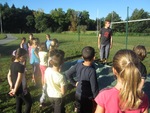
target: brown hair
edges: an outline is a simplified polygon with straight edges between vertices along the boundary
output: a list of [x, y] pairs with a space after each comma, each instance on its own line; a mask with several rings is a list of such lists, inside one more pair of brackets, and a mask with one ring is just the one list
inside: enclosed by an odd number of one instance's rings
[[144, 60], [147, 54], [147, 52], [145, 46], [141, 45], [137, 45], [139, 46], [135, 46], [133, 49], [133, 51], [137, 54], [138, 58], [142, 61]]
[[46, 51], [47, 50], [44, 42], [43, 42], [40, 44], [39, 51]]
[[56, 50], [54, 50], [50, 52], [51, 58], [51, 59], [50, 63], [56, 67], [60, 67], [60, 66], [64, 61], [64, 55], [65, 55], [64, 51], [55, 49]]
[[22, 56], [28, 53], [27, 52], [26, 50], [22, 48], [18, 48], [16, 51], [15, 55], [15, 59], [18, 59]]

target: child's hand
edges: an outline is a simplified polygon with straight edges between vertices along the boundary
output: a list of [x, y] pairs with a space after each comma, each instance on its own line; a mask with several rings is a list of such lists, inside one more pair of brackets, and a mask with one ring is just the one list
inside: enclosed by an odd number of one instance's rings
[[75, 86], [77, 87], [78, 83], [77, 81]]
[[11, 89], [11, 91], [9, 93], [10, 96], [14, 96], [15, 94], [14, 89]]

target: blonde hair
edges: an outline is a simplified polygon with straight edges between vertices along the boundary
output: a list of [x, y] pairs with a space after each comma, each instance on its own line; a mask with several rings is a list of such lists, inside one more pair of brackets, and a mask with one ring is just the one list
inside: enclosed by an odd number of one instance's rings
[[120, 90], [119, 94], [119, 98], [120, 100], [119, 105], [122, 110], [131, 109], [137, 109], [140, 105], [142, 101], [140, 99], [143, 95], [142, 91], [138, 90], [139, 85], [141, 80], [141, 74], [139, 70], [140, 68], [140, 62], [136, 54], [131, 50], [119, 50], [115, 55], [113, 59], [113, 66], [116, 70], [120, 79], [121, 79], [122, 83], [122, 88]]

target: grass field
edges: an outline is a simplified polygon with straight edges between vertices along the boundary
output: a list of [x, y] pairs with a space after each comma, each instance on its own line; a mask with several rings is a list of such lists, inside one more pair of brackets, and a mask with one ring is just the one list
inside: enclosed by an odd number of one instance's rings
[[[0, 108], [0, 112], [3, 113], [15, 113], [15, 99], [8, 96], [7, 93], [9, 91], [9, 87], [7, 81], [7, 73], [11, 62], [10, 60], [12, 51], [19, 47], [19, 44], [22, 37], [26, 37], [28, 40], [28, 34], [11, 34], [14, 36], [18, 37], [18, 40], [12, 42], [8, 44], [0, 45], [0, 55], [1, 53], [0, 60]], [[78, 41], [78, 34], [70, 34], [65, 33], [61, 34], [51, 34], [51, 39], [55, 38], [59, 40], [60, 44], [59, 50], [60, 49], [64, 50], [65, 54], [65, 59], [71, 61], [81, 58], [81, 52], [82, 48], [88, 45], [94, 47], [97, 53], [96, 54], [96, 59], [99, 59], [99, 51], [97, 47], [97, 36], [89, 34], [84, 34], [80, 35], [80, 41]], [[51, 108], [47, 106], [42, 109], [39, 108], [39, 100], [41, 93], [41, 88], [40, 86], [34, 87], [32, 83], [31, 82], [31, 67], [28, 62], [27, 67], [28, 70], [26, 74], [29, 89], [33, 98], [33, 100], [32, 113], [44, 113], [51, 112]], [[138, 44], [145, 45], [146, 48], [148, 53], [147, 58], [142, 62], [146, 65], [148, 73], [149, 74], [150, 72], [150, 68], [149, 70], [150, 65], [149, 61], [150, 51], [150, 46], [149, 41], [150, 43], [150, 37], [148, 36], [141, 36], [133, 37], [135, 36], [130, 37], [129, 35], [128, 40], [127, 49], [131, 49]], [[113, 47], [110, 52], [109, 61], [110, 62], [111, 62], [114, 55], [118, 50], [127, 48], [126, 47], [126, 37], [124, 36], [113, 36]], [[65, 103], [66, 113], [72, 113], [73, 107], [74, 93], [75, 89], [69, 85], [68, 88], [65, 98]], [[34, 34], [34, 37], [40, 38], [40, 42], [44, 42], [45, 40], [45, 34]], [[0, 34], [0, 37], [3, 37], [5, 35], [1, 36]]]

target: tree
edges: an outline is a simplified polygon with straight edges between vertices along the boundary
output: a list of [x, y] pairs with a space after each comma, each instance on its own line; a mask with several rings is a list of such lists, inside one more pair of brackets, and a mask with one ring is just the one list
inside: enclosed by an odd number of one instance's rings
[[38, 9], [40, 10], [34, 12], [35, 22], [35, 28], [41, 32], [45, 31], [48, 27], [47, 24], [48, 20], [45, 14], [44, 15], [44, 11], [42, 9]]
[[[146, 29], [148, 29], [148, 26], [146, 26], [150, 24], [150, 21], [140, 21], [142, 22], [137, 22], [129, 23], [130, 32], [139, 32], [137, 33], [145, 32]], [[131, 20], [144, 19], [149, 18], [149, 13], [144, 11], [143, 9], [137, 10], [139, 9], [135, 9], [132, 14], [132, 16], [128, 19]]]
[[[110, 13], [109, 13], [105, 19], [106, 20], [108, 20], [112, 22], [117, 22], [121, 21], [121, 17], [114, 11]], [[124, 24], [115, 24], [111, 26], [113, 30], [113, 32], [120, 32], [125, 31], [124, 26]], [[124, 29], [124, 30], [123, 31], [123, 29]]]
[[30, 32], [33, 31], [34, 31], [35, 21], [35, 19], [33, 15], [28, 15], [26, 18], [27, 21], [26, 24], [29, 28]]
[[61, 9], [63, 8], [57, 8], [59, 9], [51, 10], [50, 14], [52, 19], [54, 20], [55, 24], [53, 24], [54, 29], [58, 32], [62, 32], [64, 28], [65, 24], [65, 12]]

